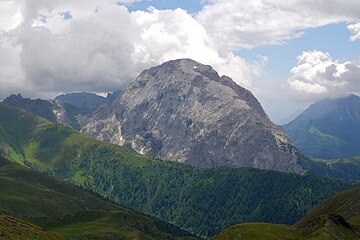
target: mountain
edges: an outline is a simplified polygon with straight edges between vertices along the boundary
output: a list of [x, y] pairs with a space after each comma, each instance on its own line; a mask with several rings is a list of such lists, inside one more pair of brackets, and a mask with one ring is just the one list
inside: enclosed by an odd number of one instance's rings
[[3, 240], [60, 240], [65, 240], [65, 238], [54, 233], [49, 232], [37, 226], [12, 217], [6, 216], [0, 216], [0, 238]]
[[37, 115], [46, 119], [52, 122], [56, 122], [57, 118], [53, 110], [54, 105], [55, 104], [50, 101], [39, 99], [37, 99], [23, 98], [21, 94], [12, 94], [3, 101], [6, 104], [17, 107], [22, 108]]
[[128, 208], [136, 210], [175, 224], [202, 236], [211, 236], [237, 223], [257, 221], [292, 224], [299, 220], [308, 210], [321, 200], [337, 192], [358, 186], [360, 183], [286, 173], [248, 168], [230, 168], [224, 167], [204, 169], [169, 161], [157, 160], [147, 156], [138, 155], [129, 147], [123, 147], [103, 142], [62, 125], [54, 124], [23, 110], [0, 103], [0, 145], [3, 153], [10, 159], [53, 176], [70, 182], [96, 192]]
[[108, 93], [106, 98], [106, 102], [109, 103], [113, 102], [114, 101], [118, 98], [123, 94], [123, 90], [118, 90], [111, 93]]
[[133, 148], [141, 154], [147, 154], [157, 158], [189, 164], [202, 167], [216, 167], [221, 166], [248, 167], [302, 173], [303, 169], [298, 164], [297, 151], [291, 146], [290, 141], [282, 129], [270, 121], [260, 104], [251, 92], [239, 86], [231, 79], [225, 76], [220, 77], [212, 67], [204, 65], [189, 59], [182, 59], [167, 62], [159, 66], [145, 70], [140, 75], [112, 104], [103, 107], [90, 119], [82, 123], [82, 131], [103, 140], [122, 145], [127, 142], [131, 143]]
[[[38, 172], [13, 163], [1, 157], [0, 158], [0, 214], [4, 214], [21, 218], [64, 236], [71, 237], [74, 239], [145, 239], [171, 239], [183, 237], [182, 240], [193, 235], [173, 225], [164, 222], [121, 207], [102, 198], [98, 195], [66, 182], [61, 181]], [[19, 222], [9, 217], [4, 217], [3, 220], [18, 223], [11, 228], [3, 223], [0, 216], [0, 239], [2, 239], [2, 227], [11, 233], [16, 233], [17, 230], [20, 235], [22, 230], [32, 232], [32, 230], [27, 230], [31, 225]], [[45, 238], [34, 238], [35, 239], [47, 239]], [[19, 231], [18, 227], [23, 226]]]
[[13, 94], [6, 98], [3, 102], [9, 105], [21, 108], [33, 113], [50, 121], [66, 125], [80, 131], [80, 126], [78, 121], [78, 117], [92, 113], [96, 109], [101, 105], [105, 103], [110, 103], [117, 97], [121, 95], [121, 91], [116, 91], [113, 93], [109, 93], [107, 98], [102, 97], [97, 95], [93, 93], [85, 93], [87, 92], [65, 94], [57, 96], [54, 100], [48, 100], [24, 98], [19, 94]]
[[77, 114], [88, 114], [91, 112], [89, 109], [85, 109], [79, 108], [68, 103], [64, 103], [60, 101], [37, 99], [23, 98], [21, 94], [12, 94], [3, 101], [6, 104], [16, 107], [24, 109], [27, 111], [44, 118], [52, 122], [57, 123], [63, 124], [78, 130], [80, 129], [80, 126], [76, 119]]
[[250, 240], [254, 239], [263, 240], [285, 240], [289, 239], [296, 240], [319, 240], [323, 239], [332, 240], [356, 240], [360, 238], [360, 188], [356, 188], [335, 195], [321, 202], [308, 212], [306, 216], [294, 226], [270, 224], [264, 223], [249, 223], [236, 225], [223, 231], [211, 239], [216, 240]]
[[93, 93], [81, 92], [79, 93], [72, 93], [60, 95], [55, 98], [55, 101], [58, 102], [65, 104], [69, 104], [77, 108], [83, 109], [94, 110], [100, 106], [102, 104], [106, 102], [106, 98], [95, 94]]
[[360, 155], [360, 97], [353, 95], [337, 99], [328, 99], [317, 102], [313, 104], [301, 114], [293, 121], [283, 127], [286, 132], [291, 138], [295, 146], [304, 153], [312, 157], [325, 159], [346, 158]]

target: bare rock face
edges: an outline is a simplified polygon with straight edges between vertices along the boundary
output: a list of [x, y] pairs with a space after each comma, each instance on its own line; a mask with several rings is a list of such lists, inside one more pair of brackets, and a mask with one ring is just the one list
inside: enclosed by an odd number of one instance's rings
[[147, 154], [162, 159], [181, 162], [202, 167], [232, 166], [237, 167], [250, 167], [291, 172], [302, 173], [303, 169], [298, 164], [297, 152], [292, 146], [288, 138], [281, 128], [271, 122], [258, 101], [251, 92], [239, 86], [228, 77], [224, 76], [220, 77], [212, 67], [187, 59], [181, 59], [167, 62], [159, 66], [143, 71], [136, 81], [127, 88], [122, 95], [111, 104], [100, 109], [92, 119], [84, 120], [82, 131], [101, 139], [122, 145], [126, 141], [131, 142], [134, 149], [142, 154]]

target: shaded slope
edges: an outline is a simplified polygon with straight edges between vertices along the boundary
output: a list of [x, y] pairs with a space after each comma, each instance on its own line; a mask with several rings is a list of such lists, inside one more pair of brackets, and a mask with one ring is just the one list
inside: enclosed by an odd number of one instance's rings
[[354, 157], [360, 155], [360, 97], [353, 95], [338, 99], [330, 99], [317, 102], [313, 104], [293, 121], [283, 127], [292, 140], [294, 145], [304, 153], [313, 157], [318, 158], [330, 159]]
[[332, 214], [313, 219], [305, 225], [301, 227], [263, 223], [248, 223], [236, 225], [225, 230], [210, 239], [215, 240], [291, 240], [358, 240], [360, 236], [360, 227], [356, 225], [350, 225], [345, 221], [341, 219], [341, 216], [331, 215]]
[[25, 168], [0, 157], [0, 202], [1, 204], [0, 213], [15, 216], [23, 216], [27, 218], [35, 218], [44, 217], [48, 218], [72, 214], [90, 209], [95, 210], [117, 210], [121, 207], [101, 199], [93, 193], [85, 191], [83, 189], [47, 176], [33, 170]]
[[[57, 180], [30, 169], [25, 168], [0, 157], [0, 214], [3, 214], [20, 217], [34, 223], [67, 237], [80, 236], [74, 239], [120, 239], [124, 238], [129, 239], [173, 239], [177, 236], [188, 236], [192, 235], [175, 226], [123, 208], [118, 205], [109, 202], [102, 199], [97, 195], [65, 182]], [[85, 229], [91, 229], [91, 232], [85, 231]]]
[[69, 104], [77, 108], [82, 109], [94, 110], [102, 104], [106, 102], [106, 98], [97, 95], [93, 93], [81, 92], [77, 93], [72, 93], [60, 95], [55, 98], [55, 102], [60, 102], [64, 104]]
[[352, 240], [356, 240], [360, 238], [360, 188], [356, 188], [335, 195], [321, 202], [308, 212], [308, 213], [299, 223], [294, 226], [269, 224], [265, 223], [249, 223], [236, 225], [223, 231], [211, 239], [215, 240], [253, 240], [251, 239], [266, 240], [276, 239], [283, 240], [289, 239], [296, 240]]
[[345, 220], [350, 222], [354, 221], [356, 223], [360, 223], [358, 219], [360, 216], [360, 188], [356, 188], [351, 190], [339, 193], [321, 202], [310, 211], [302, 220], [299, 224], [301, 226], [305, 222], [309, 221], [309, 219], [313, 219], [323, 215], [331, 213], [334, 214], [341, 215]]
[[349, 180], [360, 180], [360, 157], [351, 157], [353, 158], [335, 159], [326, 160], [318, 159], [308, 159], [304, 158], [301, 162], [301, 164], [306, 171], [306, 173], [310, 175], [321, 176], [325, 177], [342, 179]]
[[137, 155], [125, 149], [118, 146], [102, 142], [61, 125], [52, 124], [40, 118], [19, 109], [0, 104], [0, 139], [18, 155], [17, 160], [24, 159], [24, 163], [34, 168], [85, 187], [126, 206], [176, 224], [205, 236], [213, 235], [225, 228], [237, 223], [252, 221], [262, 221], [293, 224], [297, 221], [313, 206], [319, 201], [337, 192], [357, 185], [357, 183], [310, 177], [304, 177], [299, 175], [244, 168], [239, 169], [229, 168], [201, 169], [181, 164], [153, 159], [149, 157]]
[[6, 216], [0, 216], [0, 239], [3, 240], [65, 240], [66, 238], [53, 233], [49, 232], [44, 229], [37, 226], [12, 217]]
[[217, 235], [210, 239], [215, 240], [289, 240], [287, 239], [296, 240], [305, 240], [304, 236], [296, 232], [296, 228], [291, 226], [286, 225], [282, 225], [263, 223], [244, 223], [246, 224], [241, 224], [233, 226], [223, 231]]

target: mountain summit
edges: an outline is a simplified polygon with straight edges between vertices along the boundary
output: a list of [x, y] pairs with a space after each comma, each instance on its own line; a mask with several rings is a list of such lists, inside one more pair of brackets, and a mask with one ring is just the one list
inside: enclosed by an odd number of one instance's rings
[[330, 158], [336, 158], [351, 157], [360, 155], [360, 97], [353, 95], [336, 99], [326, 99], [313, 104], [293, 121], [283, 127], [285, 130], [293, 140], [295, 146], [305, 153], [313, 157], [329, 159]]
[[181, 162], [202, 167], [230, 166], [239, 167], [250, 167], [302, 173], [302, 169], [297, 162], [296, 150], [292, 147], [288, 138], [281, 128], [271, 122], [258, 101], [251, 92], [239, 86], [230, 78], [226, 76], [220, 77], [216, 71], [210, 66], [201, 64], [189, 59], [182, 59], [167, 62], [159, 66], [143, 71], [137, 79], [125, 90], [123, 94], [112, 103], [102, 108], [90, 119], [84, 120], [82, 131], [101, 139], [122, 145], [126, 142], [130, 142], [135, 150], [142, 154], [147, 154], [162, 159]]

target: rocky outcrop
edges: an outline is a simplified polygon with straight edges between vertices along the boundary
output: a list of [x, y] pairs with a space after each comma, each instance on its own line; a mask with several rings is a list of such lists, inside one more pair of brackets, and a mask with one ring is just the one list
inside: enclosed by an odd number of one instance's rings
[[297, 151], [292, 147], [288, 138], [281, 128], [271, 122], [258, 101], [251, 92], [239, 86], [228, 77], [219, 75], [211, 66], [204, 65], [189, 59], [182, 59], [167, 62], [159, 66], [143, 71], [137, 79], [114, 101], [110, 104], [101, 108], [91, 119], [83, 119], [82, 124], [82, 131], [101, 139], [120, 144], [126, 141], [131, 142], [134, 149], [142, 154], [148, 154], [155, 157], [168, 160], [181, 162], [202, 167], [232, 166], [237, 167], [251, 167], [289, 172], [303, 173], [302, 169], [298, 164]]
[[21, 108], [33, 113], [46, 119], [53, 122], [56, 122], [57, 120], [56, 114], [53, 111], [53, 105], [54, 105], [53, 101], [49, 101], [40, 99], [36, 99], [24, 98], [19, 94], [12, 94], [3, 101], [6, 104], [20, 108]]

